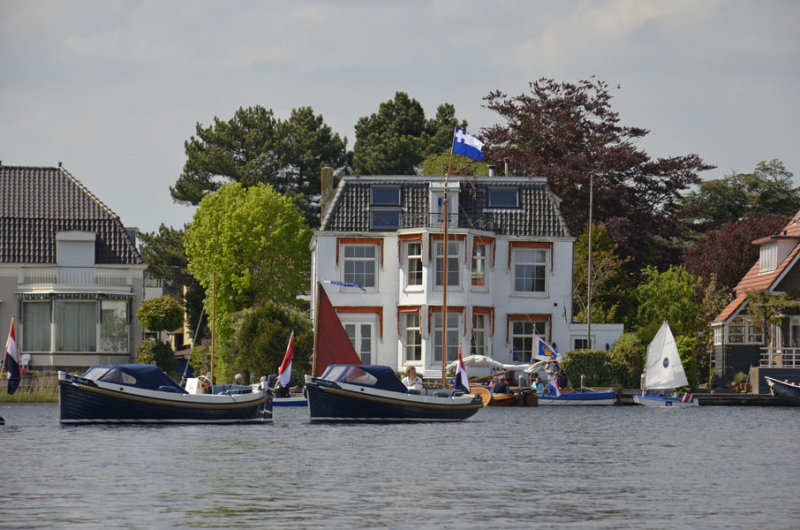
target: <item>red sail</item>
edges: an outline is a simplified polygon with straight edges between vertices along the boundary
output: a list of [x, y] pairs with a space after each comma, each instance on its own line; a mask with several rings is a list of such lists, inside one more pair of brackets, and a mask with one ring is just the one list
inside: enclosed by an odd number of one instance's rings
[[353, 347], [341, 322], [321, 284], [319, 284], [317, 291], [318, 299], [316, 320], [317, 330], [317, 345], [316, 362], [313, 376], [320, 377], [327, 367], [332, 364], [353, 364], [360, 365], [361, 361]]

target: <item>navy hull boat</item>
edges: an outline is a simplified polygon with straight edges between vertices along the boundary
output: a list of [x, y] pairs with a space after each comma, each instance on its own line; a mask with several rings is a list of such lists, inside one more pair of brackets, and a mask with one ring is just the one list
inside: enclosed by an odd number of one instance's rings
[[462, 421], [474, 415], [484, 405], [481, 396], [441, 390], [427, 393], [406, 389], [391, 367], [374, 365], [330, 365], [320, 377], [306, 376], [306, 388], [311, 422], [427, 422]]
[[203, 393], [202, 385], [194, 385], [199, 393], [189, 393], [174, 382], [156, 366], [147, 364], [94, 365], [80, 377], [59, 372], [59, 398], [60, 420], [61, 424], [126, 423], [262, 423], [272, 421], [272, 396], [269, 390], [254, 390], [250, 387], [223, 386], [207, 389], [212, 393]]
[[800, 384], [787, 381], [781, 381], [771, 377], [765, 376], [765, 379], [770, 388], [772, 395], [779, 397], [786, 402], [795, 405], [800, 405]]

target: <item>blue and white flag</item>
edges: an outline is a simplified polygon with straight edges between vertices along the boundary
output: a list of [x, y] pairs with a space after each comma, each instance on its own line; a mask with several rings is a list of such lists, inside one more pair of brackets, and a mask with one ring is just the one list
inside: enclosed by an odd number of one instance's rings
[[360, 284], [352, 282], [348, 282], [332, 280], [324, 280], [323, 283], [345, 287], [355, 287], [360, 289], [365, 292], [367, 291], [364, 286]]
[[461, 351], [461, 345], [459, 345], [458, 361], [456, 367], [455, 380], [454, 385], [455, 389], [463, 392], [469, 395], [470, 389], [469, 382], [466, 371], [465, 366], [463, 362]]
[[484, 143], [474, 137], [459, 129], [456, 128], [453, 143], [452, 153], [466, 156], [479, 161], [483, 158], [482, 148]]
[[534, 358], [540, 360], [560, 361], [562, 358], [558, 351], [538, 336], [535, 335], [533, 349]]
[[560, 388], [558, 383], [558, 379], [556, 375], [557, 374], [553, 374], [549, 380], [546, 388], [549, 392], [554, 393], [557, 397], [561, 395]]

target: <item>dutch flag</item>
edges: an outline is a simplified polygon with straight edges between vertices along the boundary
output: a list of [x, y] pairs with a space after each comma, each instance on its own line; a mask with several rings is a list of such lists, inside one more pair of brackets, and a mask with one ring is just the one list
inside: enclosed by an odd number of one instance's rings
[[13, 316], [12, 317], [9, 334], [7, 341], [2, 364], [7, 367], [8, 375], [7, 391], [9, 395], [14, 394], [19, 386], [21, 379], [21, 373], [18, 350], [15, 336]]
[[290, 380], [293, 355], [293, 339], [294, 333], [292, 330], [286, 352], [278, 372], [278, 380], [283, 388], [288, 388]]
[[561, 394], [556, 375], [554, 374], [549, 380], [547, 385], [547, 389], [548, 389], [557, 396], [557, 397], [561, 395]]
[[470, 389], [469, 382], [466, 371], [465, 366], [463, 362], [461, 351], [461, 347], [459, 344], [458, 362], [456, 368], [455, 380], [454, 385], [455, 389], [463, 392], [469, 395]]
[[474, 137], [459, 129], [456, 128], [453, 143], [452, 153], [466, 156], [479, 161], [483, 158], [482, 148], [484, 143]]

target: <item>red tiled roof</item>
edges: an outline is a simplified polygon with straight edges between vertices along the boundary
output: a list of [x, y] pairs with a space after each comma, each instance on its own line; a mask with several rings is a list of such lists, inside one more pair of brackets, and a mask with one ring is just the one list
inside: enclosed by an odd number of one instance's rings
[[[729, 319], [743, 304], [747, 298], [746, 292], [756, 290], [768, 290], [773, 287], [777, 279], [782, 276], [789, 266], [796, 258], [800, 252], [800, 244], [796, 243], [793, 249], [775, 269], [764, 273], [760, 273], [760, 259], [756, 262], [735, 287], [735, 299], [715, 318], [714, 323], [720, 323]], [[800, 234], [800, 210], [779, 234], [766, 238], [758, 239], [753, 243], [764, 243], [776, 238], [787, 239], [796, 239]]]

